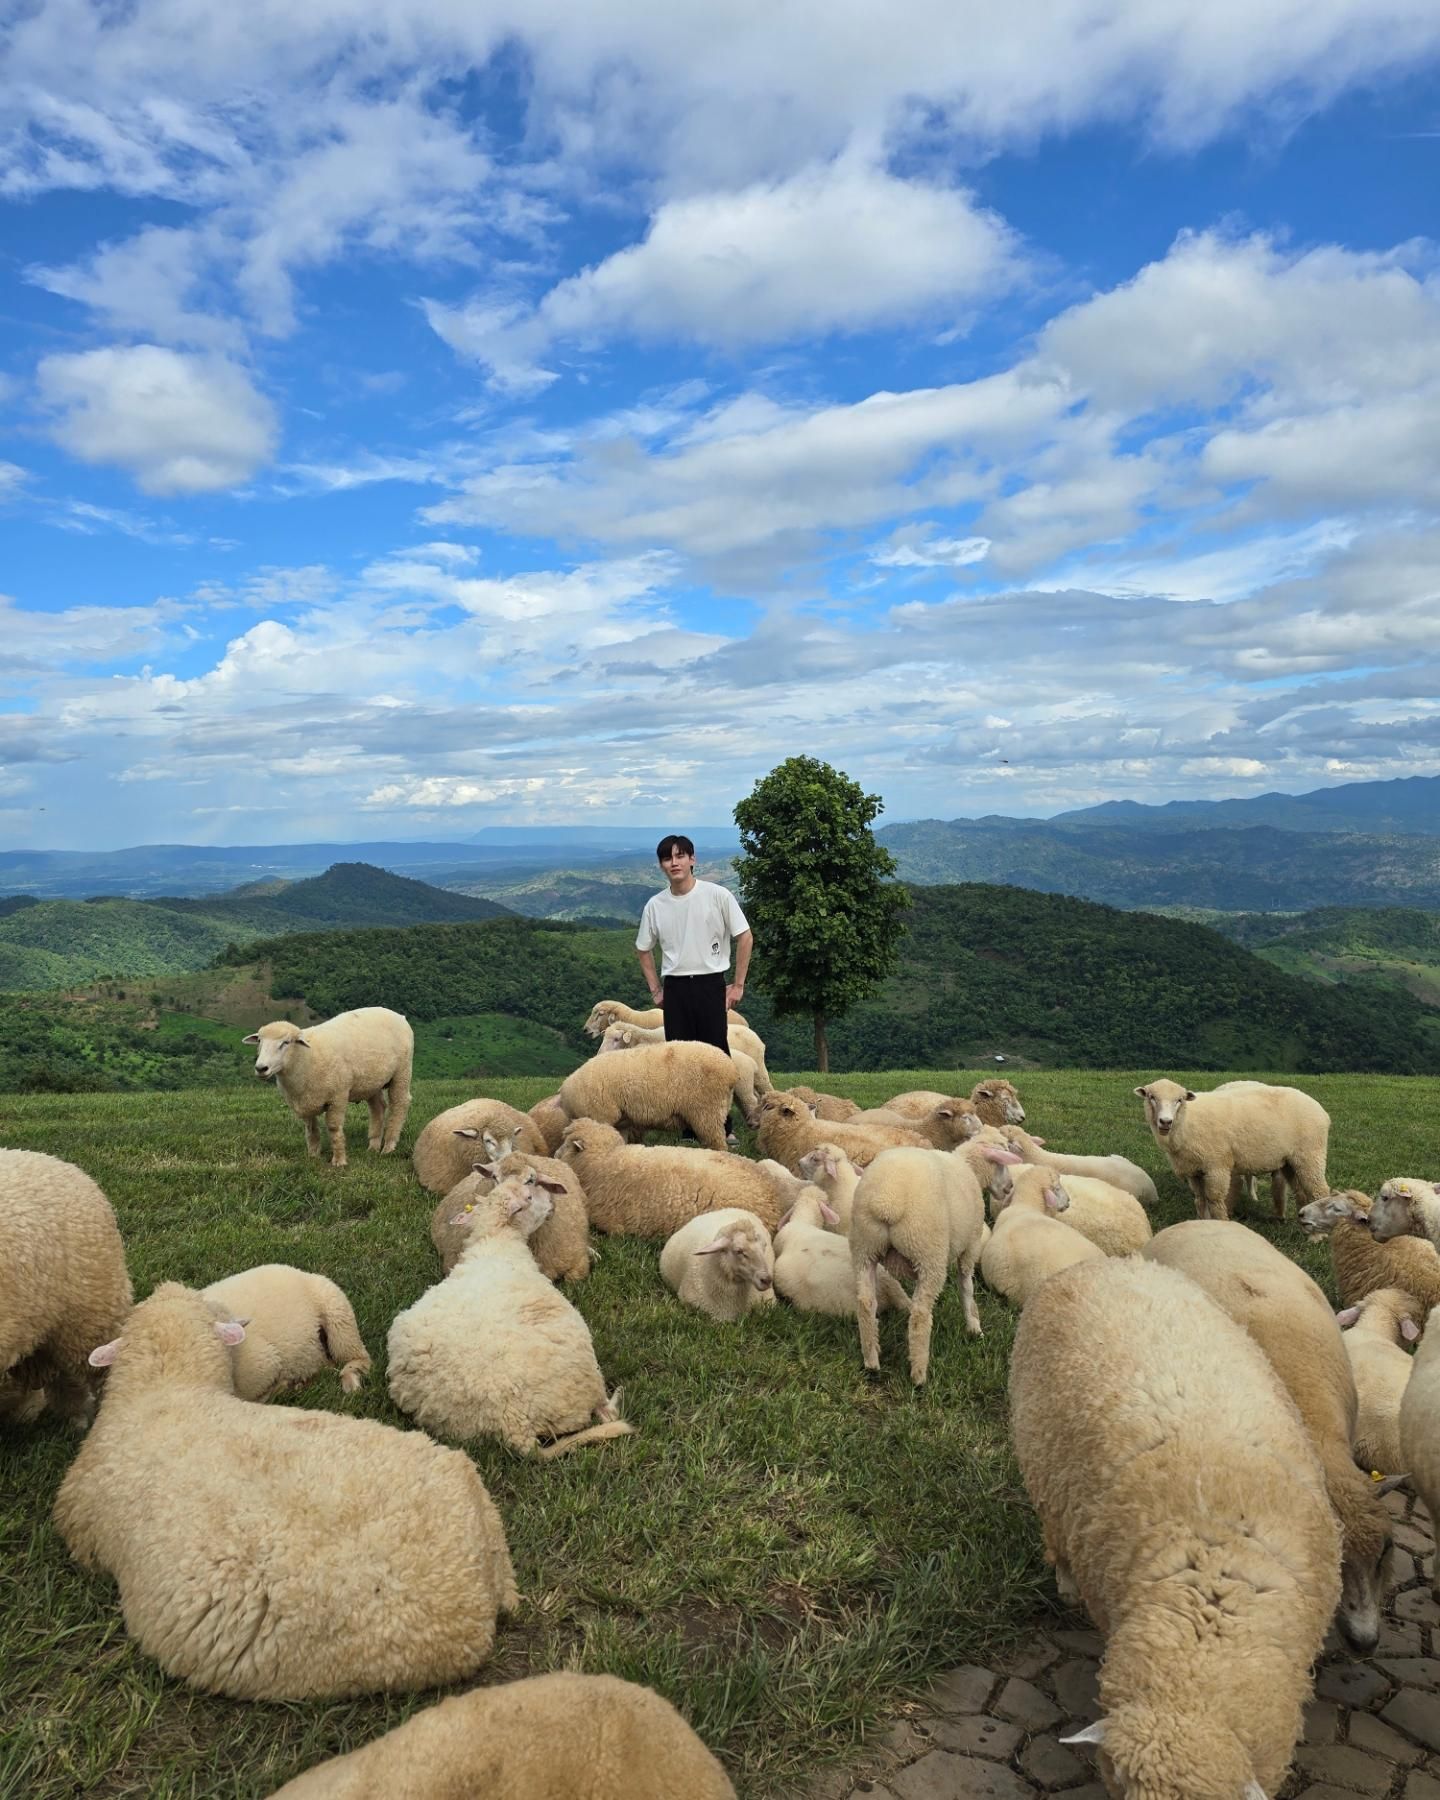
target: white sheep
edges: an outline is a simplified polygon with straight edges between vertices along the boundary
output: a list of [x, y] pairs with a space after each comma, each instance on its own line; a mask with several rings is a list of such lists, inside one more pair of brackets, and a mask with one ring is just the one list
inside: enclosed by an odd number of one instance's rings
[[1359, 1305], [1344, 1308], [1336, 1317], [1357, 1388], [1358, 1410], [1353, 1443], [1355, 1458], [1364, 1468], [1393, 1473], [1404, 1468], [1399, 1422], [1402, 1400], [1413, 1369], [1413, 1359], [1404, 1347], [1420, 1337], [1414, 1298], [1399, 1288], [1373, 1290]]
[[1062, 1176], [1071, 1174], [1099, 1179], [1133, 1194], [1146, 1208], [1158, 1205], [1158, 1195], [1152, 1178], [1143, 1168], [1121, 1155], [1074, 1155], [1057, 1151], [1050, 1147], [1045, 1139], [1034, 1137], [1017, 1126], [1006, 1126], [1006, 1139], [1022, 1156], [1027, 1163], [1047, 1167]]
[[[784, 1216], [774, 1238], [774, 1290], [799, 1310], [843, 1317], [856, 1316], [856, 1286], [848, 1239], [838, 1228], [841, 1219], [817, 1187], [805, 1187]], [[876, 1275], [879, 1310], [891, 1307], [909, 1313], [911, 1303], [908, 1294], [882, 1265]]]
[[985, 1124], [997, 1128], [1024, 1124], [1026, 1116], [1017, 1088], [1005, 1078], [991, 1077], [976, 1083], [970, 1092], [969, 1100]]
[[388, 1336], [389, 1391], [394, 1403], [428, 1429], [463, 1439], [494, 1434], [521, 1453], [551, 1458], [585, 1443], [626, 1435], [634, 1429], [618, 1417], [617, 1396], [608, 1396], [585, 1320], [539, 1271], [526, 1239], [549, 1215], [553, 1182], [530, 1167], [504, 1178], [466, 1214], [470, 1237], [452, 1271], [394, 1320]]
[[1017, 1458], [1062, 1595], [1080, 1598], [1106, 1643], [1098, 1681], [1102, 1717], [1075, 1737], [1098, 1743], [1105, 1783], [1117, 1800], [1261, 1800], [1280, 1791], [1311, 1690], [1311, 1674], [1339, 1593], [1339, 1542], [1316, 1454], [1287, 1394], [1259, 1347], [1198, 1287], [1174, 1271], [1134, 1258], [1100, 1258], [1057, 1272], [1034, 1293], [1018, 1322], [1010, 1370], [1010, 1414]]
[[[732, 1038], [729, 1053], [734, 1072], [732, 1093], [747, 1123], [753, 1126], [756, 1116], [759, 1071], [755, 1060], [736, 1045]], [[640, 1048], [665, 1042], [663, 1032], [646, 1032], [637, 1027], [619, 1023], [609, 1027], [603, 1034], [597, 1055]]]
[[[947, 1103], [951, 1097], [937, 1090], [905, 1090], [884, 1102], [888, 1109], [912, 1119], [921, 1118], [932, 1112], [936, 1107]], [[973, 1111], [973, 1105], [966, 1099], [965, 1106]], [[792, 1092], [804, 1091], [792, 1088]]]
[[231, 1347], [243, 1340], [244, 1328], [194, 1290], [166, 1282], [127, 1316], [121, 1337], [91, 1351], [91, 1361], [111, 1369], [98, 1417], [57, 1493], [54, 1521], [77, 1562], [115, 1577], [128, 1631], [167, 1673], [199, 1689], [245, 1699], [288, 1701], [430, 1686], [472, 1675], [492, 1651], [497, 1613], [514, 1611], [518, 1598], [501, 1518], [469, 1458], [418, 1433], [322, 1411], [252, 1405], [233, 1393]]
[[559, 1091], [559, 1102], [571, 1120], [588, 1117], [618, 1127], [622, 1122], [642, 1130], [667, 1129], [675, 1119], [686, 1125], [705, 1148], [723, 1152], [735, 1071], [728, 1054], [702, 1042], [679, 1041], [633, 1049], [622, 1055], [596, 1056], [568, 1076]]
[[1304, 1271], [1260, 1235], [1239, 1222], [1192, 1219], [1165, 1229], [1143, 1248], [1142, 1257], [1174, 1269], [1200, 1286], [1260, 1347], [1296, 1405], [1321, 1464], [1329, 1499], [1342, 1533], [1342, 1595], [1336, 1621], [1350, 1646], [1362, 1655], [1372, 1653], [1378, 1640], [1381, 1602], [1391, 1547], [1390, 1519], [1379, 1498], [1404, 1477], [1374, 1483], [1355, 1465], [1353, 1448], [1359, 1409], [1355, 1382], [1336, 1319], [1320, 1289]]
[[[765, 1043], [734, 1012], [727, 1014], [727, 1046], [732, 1059], [746, 1068], [749, 1082], [757, 1095], [769, 1091], [772, 1084], [765, 1063]], [[617, 1018], [601, 1031], [601, 1049], [633, 1048], [667, 1042], [664, 1025], [648, 1026]]]
[[[1428, 1313], [1424, 1335], [1414, 1358], [1412, 1372], [1401, 1404], [1399, 1421], [1400, 1461], [1409, 1472], [1411, 1485], [1428, 1512], [1433, 1528], [1440, 1532], [1440, 1430], [1440, 1305]], [[1440, 1602], [1440, 1546], [1432, 1554], [1431, 1584], [1433, 1597]]]
[[884, 1262], [894, 1275], [912, 1269], [915, 1279], [907, 1332], [911, 1381], [918, 1387], [927, 1380], [933, 1310], [952, 1264], [957, 1267], [966, 1332], [973, 1336], [982, 1334], [972, 1286], [984, 1228], [984, 1191], [998, 1166], [1020, 1162], [1017, 1155], [996, 1143], [977, 1139], [952, 1153], [901, 1146], [880, 1152], [862, 1174], [855, 1191], [849, 1233], [862, 1361], [867, 1372], [878, 1372], [878, 1268]]
[[904, 1146], [930, 1148], [927, 1138], [906, 1126], [886, 1124], [863, 1126], [857, 1122], [819, 1121], [804, 1101], [788, 1091], [774, 1089], [759, 1102], [756, 1141], [760, 1153], [798, 1172], [800, 1156], [828, 1141], [839, 1146], [857, 1167], [866, 1167], [883, 1148]]
[[1286, 1181], [1297, 1189], [1297, 1206], [1314, 1201], [1327, 1192], [1325, 1169], [1330, 1117], [1317, 1101], [1295, 1088], [1245, 1082], [1199, 1094], [1165, 1078], [1133, 1089], [1144, 1103], [1148, 1126], [1176, 1175], [1190, 1183], [1200, 1217], [1227, 1218], [1234, 1178], [1279, 1171], [1283, 1177], [1276, 1191], [1281, 1211]]
[[1440, 1252], [1440, 1192], [1431, 1182], [1416, 1178], [1397, 1177], [1386, 1181], [1377, 1192], [1369, 1214], [1369, 1229], [1377, 1243], [1385, 1244], [1401, 1236], [1409, 1236], [1426, 1241]]
[[494, 1133], [486, 1132], [482, 1138], [487, 1159], [440, 1200], [431, 1218], [431, 1237], [441, 1259], [443, 1273], [449, 1273], [469, 1237], [469, 1221], [454, 1222], [507, 1175], [523, 1174], [528, 1167], [550, 1180], [551, 1214], [531, 1235], [528, 1245], [541, 1272], [552, 1281], [579, 1281], [589, 1276], [592, 1259], [587, 1208], [583, 1190], [572, 1168], [554, 1158], [502, 1152]]
[[661, 1249], [660, 1275], [681, 1301], [722, 1322], [734, 1322], [759, 1306], [774, 1304], [774, 1257], [770, 1234], [764, 1223], [751, 1211], [730, 1207], [699, 1215], [676, 1230]]
[[860, 1172], [839, 1146], [827, 1140], [799, 1157], [800, 1177], [807, 1183], [819, 1188], [837, 1217], [837, 1230], [848, 1237], [855, 1190], [860, 1178]]
[[[599, 1038], [610, 1025], [617, 1023], [631, 1024], [647, 1029], [663, 1029], [664, 1021], [663, 1007], [636, 1009], [623, 1002], [614, 1000], [601, 1000], [593, 1006], [583, 1029], [590, 1037]], [[727, 1014], [727, 1024], [748, 1024], [743, 1015], [731, 1008]]]
[[1069, 1207], [1066, 1179], [1036, 1165], [1001, 1171], [991, 1188], [993, 1223], [991, 1234], [980, 1253], [980, 1269], [987, 1285], [1023, 1309], [1040, 1286], [1059, 1271], [1080, 1262], [1104, 1258], [1100, 1247], [1069, 1227], [1061, 1216]]
[[478, 1097], [444, 1110], [427, 1123], [416, 1139], [411, 1157], [417, 1178], [426, 1190], [443, 1196], [468, 1175], [478, 1161], [486, 1160], [483, 1139], [487, 1130], [495, 1136], [497, 1153], [503, 1156], [514, 1150], [537, 1156], [548, 1155], [545, 1136], [535, 1121], [527, 1114], [498, 1099]]
[[332, 1167], [344, 1167], [347, 1161], [344, 1127], [347, 1104], [365, 1100], [370, 1116], [368, 1148], [389, 1155], [396, 1147], [410, 1106], [414, 1035], [405, 1016], [384, 1007], [369, 1007], [341, 1013], [322, 1023], [301, 1028], [288, 1021], [275, 1021], [244, 1037], [241, 1042], [257, 1045], [255, 1075], [276, 1082], [290, 1107], [304, 1125], [309, 1154], [320, 1154], [319, 1116], [324, 1115], [330, 1139]]
[[75, 1165], [42, 1152], [0, 1148], [0, 1421], [29, 1422], [47, 1405], [60, 1416], [84, 1426], [93, 1414], [95, 1377], [87, 1360], [91, 1348], [117, 1331], [133, 1300], [124, 1250], [110, 1203], [93, 1179]]
[[724, 1152], [673, 1146], [627, 1145], [616, 1128], [582, 1117], [569, 1126], [556, 1159], [573, 1170], [584, 1192], [591, 1224], [596, 1230], [615, 1235], [667, 1236], [698, 1215], [726, 1207], [739, 1207], [754, 1213], [772, 1230], [791, 1198], [760, 1166], [744, 1157]]
[[545, 1154], [553, 1158], [570, 1119], [559, 1103], [558, 1092], [540, 1099], [529, 1110], [528, 1117], [540, 1132], [545, 1144]]
[[1064, 1213], [1064, 1224], [1098, 1246], [1105, 1255], [1122, 1256], [1138, 1250], [1151, 1239], [1152, 1229], [1144, 1207], [1132, 1193], [1091, 1177], [1068, 1174], [1061, 1176], [1041, 1165], [1042, 1172], [1052, 1182], [1059, 1182], [1070, 1202]]
[[265, 1400], [284, 1387], [304, 1384], [325, 1367], [339, 1368], [343, 1392], [357, 1392], [371, 1364], [350, 1303], [343, 1291], [328, 1277], [282, 1264], [264, 1264], [210, 1284], [201, 1292], [229, 1318], [241, 1319], [247, 1327], [244, 1339], [235, 1350], [234, 1387], [241, 1399]]
[[820, 1092], [807, 1085], [797, 1084], [785, 1091], [793, 1096], [803, 1100], [814, 1117], [829, 1122], [845, 1122], [853, 1120], [861, 1110], [858, 1104], [849, 1098]]
[[486, 1800], [573, 1800], [735, 1800], [735, 1791], [721, 1766], [673, 1706], [654, 1691], [615, 1677], [562, 1671], [477, 1689], [439, 1702], [359, 1750], [332, 1759], [291, 1780], [271, 1800], [441, 1800], [441, 1796], [484, 1796]]

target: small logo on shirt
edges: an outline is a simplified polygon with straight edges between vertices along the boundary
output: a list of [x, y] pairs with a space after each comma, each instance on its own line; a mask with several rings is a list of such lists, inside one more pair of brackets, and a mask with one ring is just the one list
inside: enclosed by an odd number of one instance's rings
[[718, 956], [720, 949], [720, 940], [717, 938], [712, 940], [711, 951], [712, 956]]

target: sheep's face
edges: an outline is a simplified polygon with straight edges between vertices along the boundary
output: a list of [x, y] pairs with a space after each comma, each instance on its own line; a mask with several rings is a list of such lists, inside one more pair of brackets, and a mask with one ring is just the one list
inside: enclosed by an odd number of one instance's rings
[[981, 1116], [992, 1122], [1016, 1125], [1023, 1124], [1026, 1115], [1015, 1086], [1006, 1080], [992, 1080], [976, 1086], [969, 1097]]
[[631, 1029], [617, 1022], [607, 1027], [603, 1033], [597, 1054], [613, 1053], [634, 1047], [636, 1040]]
[[832, 1180], [838, 1175], [840, 1152], [834, 1144], [822, 1144], [804, 1153], [798, 1160], [797, 1166], [803, 1178], [808, 1182], [816, 1182], [827, 1179]]
[[1134, 1089], [1135, 1094], [1144, 1101], [1148, 1124], [1159, 1138], [1168, 1137], [1178, 1123], [1185, 1105], [1196, 1098], [1195, 1093], [1170, 1080], [1160, 1080]]
[[493, 1201], [502, 1208], [506, 1218], [527, 1238], [549, 1219], [554, 1209], [550, 1188], [559, 1188], [560, 1184], [545, 1183], [531, 1166], [522, 1173], [508, 1176], [494, 1190]]
[[1369, 1215], [1369, 1227], [1377, 1242], [1385, 1242], [1402, 1235], [1418, 1233], [1414, 1201], [1418, 1189], [1425, 1185], [1411, 1179], [1397, 1178], [1385, 1182], [1377, 1193]]
[[1328, 1235], [1343, 1218], [1363, 1223], [1367, 1214], [1349, 1194], [1331, 1193], [1301, 1207], [1298, 1216], [1299, 1222], [1308, 1235], [1315, 1237]]
[[601, 1002], [593, 1007], [584, 1027], [585, 1032], [592, 1037], [600, 1037], [615, 1022], [616, 1014], [613, 1003]]
[[749, 1226], [739, 1223], [722, 1232], [710, 1243], [695, 1252], [697, 1256], [715, 1257], [719, 1259], [717, 1266], [731, 1280], [738, 1284], [748, 1284], [761, 1293], [770, 1290], [773, 1284], [773, 1252], [769, 1243]]
[[310, 1048], [297, 1026], [286, 1022], [267, 1025], [241, 1039], [243, 1043], [257, 1045], [254, 1074], [262, 1080], [275, 1080], [285, 1068], [294, 1066], [295, 1054]]
[[[1381, 1596], [1385, 1590], [1392, 1560], [1392, 1541], [1387, 1531], [1372, 1550], [1355, 1544], [1341, 1564], [1341, 1599], [1334, 1619], [1348, 1645], [1359, 1654], [1368, 1656], [1376, 1649], [1379, 1636]], [[1377, 1484], [1373, 1490], [1377, 1494], [1396, 1484], [1401, 1477], [1387, 1483]]]
[[803, 1102], [786, 1092], [772, 1090], [760, 1101], [757, 1111], [757, 1123], [762, 1125], [769, 1119], [792, 1121], [813, 1116]]

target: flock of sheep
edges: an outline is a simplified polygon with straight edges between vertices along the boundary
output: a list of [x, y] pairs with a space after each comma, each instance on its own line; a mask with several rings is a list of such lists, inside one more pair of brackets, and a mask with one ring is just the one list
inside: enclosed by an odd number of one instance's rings
[[[1062, 1593], [1081, 1599], [1106, 1640], [1099, 1723], [1086, 1729], [1112, 1793], [1133, 1800], [1251, 1800], [1278, 1791], [1298, 1736], [1313, 1663], [1332, 1617], [1357, 1651], [1375, 1648], [1390, 1539], [1383, 1492], [1405, 1478], [1440, 1519], [1440, 1194], [1420, 1179], [1388, 1180], [1375, 1198], [1326, 1189], [1327, 1113], [1299, 1090], [1239, 1081], [1199, 1095], [1163, 1079], [1137, 1089], [1154, 1139], [1196, 1195], [1198, 1218], [1151, 1235], [1154, 1183], [1125, 1156], [1068, 1156], [1029, 1133], [1014, 1085], [987, 1078], [966, 1097], [916, 1090], [870, 1110], [806, 1088], [774, 1089], [760, 1039], [733, 1014], [731, 1057], [705, 1044], [664, 1043], [660, 1017], [605, 1000], [586, 1022], [601, 1051], [527, 1113], [482, 1097], [438, 1115], [414, 1142], [415, 1175], [439, 1200], [430, 1225], [443, 1276], [391, 1323], [387, 1364], [390, 1396], [423, 1430], [256, 1403], [330, 1365], [353, 1392], [371, 1366], [347, 1298], [325, 1275], [269, 1264], [195, 1290], [167, 1281], [136, 1306], [109, 1202], [77, 1166], [34, 1152], [0, 1149], [0, 1420], [33, 1420], [46, 1407], [84, 1427], [104, 1397], [54, 1503], [57, 1528], [79, 1563], [114, 1576], [129, 1633], [172, 1676], [235, 1699], [292, 1700], [455, 1683], [481, 1667], [517, 1594], [503, 1522], [468, 1455], [433, 1440], [497, 1437], [523, 1454], [551, 1457], [632, 1431], [602, 1376], [584, 1317], [556, 1285], [589, 1274], [591, 1230], [663, 1238], [659, 1274], [682, 1302], [723, 1323], [777, 1302], [855, 1319], [864, 1369], [879, 1369], [878, 1310], [905, 1312], [911, 1381], [927, 1380], [935, 1302], [954, 1270], [968, 1333], [979, 1334], [975, 1274], [1022, 1309], [1009, 1378], [1016, 1453]], [[647, 1690], [606, 1677], [554, 1674], [450, 1698], [364, 1749], [315, 1768], [279, 1791], [295, 1798], [473, 1790], [503, 1796], [734, 1796], [722, 1768], [671, 1705]], [[318, 1155], [322, 1116], [339, 1167], [349, 1102], [369, 1103], [371, 1150], [394, 1151], [409, 1107], [413, 1034], [400, 1014], [368, 1007], [310, 1028], [276, 1022], [253, 1034], [257, 1075], [276, 1081]], [[1305, 1229], [1330, 1235], [1343, 1310], [1338, 1318], [1305, 1272], [1229, 1214], [1243, 1189], [1268, 1175], [1277, 1217], [1293, 1188]], [[726, 1119], [737, 1102], [757, 1133], [758, 1161], [726, 1150]], [[699, 1148], [636, 1142], [655, 1129], [693, 1135]]]

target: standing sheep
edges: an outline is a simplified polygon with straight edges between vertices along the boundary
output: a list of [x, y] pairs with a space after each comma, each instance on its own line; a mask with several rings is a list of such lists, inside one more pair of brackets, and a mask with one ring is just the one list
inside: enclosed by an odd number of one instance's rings
[[319, 1117], [324, 1115], [330, 1139], [332, 1167], [345, 1167], [347, 1160], [344, 1130], [347, 1104], [362, 1100], [367, 1103], [370, 1117], [368, 1149], [390, 1155], [396, 1148], [410, 1105], [414, 1037], [405, 1016], [384, 1007], [369, 1007], [341, 1013], [327, 1021], [301, 1029], [288, 1021], [271, 1022], [241, 1040], [257, 1046], [255, 1076], [276, 1082], [293, 1112], [304, 1124], [308, 1153], [320, 1153]]
[[735, 1071], [728, 1054], [702, 1042], [680, 1041], [634, 1049], [623, 1055], [595, 1057], [568, 1076], [559, 1092], [559, 1102], [571, 1120], [588, 1117], [616, 1127], [623, 1122], [642, 1130], [666, 1129], [675, 1118], [686, 1124], [705, 1148], [723, 1153]]
[[723, 1151], [697, 1150], [676, 1146], [628, 1146], [616, 1128], [580, 1117], [568, 1129], [556, 1159], [573, 1170], [584, 1191], [591, 1223], [596, 1230], [615, 1235], [668, 1236], [694, 1217], [725, 1207], [740, 1207], [756, 1214], [769, 1230], [775, 1227], [790, 1198], [763, 1168], [746, 1158]]
[[680, 1300], [720, 1322], [735, 1322], [759, 1305], [774, 1305], [774, 1257], [769, 1230], [755, 1214], [741, 1208], [727, 1208], [699, 1215], [682, 1226], [666, 1242], [660, 1254], [660, 1275]]
[[[1410, 1473], [1411, 1485], [1427, 1509], [1434, 1530], [1440, 1539], [1440, 1305], [1431, 1309], [1400, 1408], [1399, 1427], [1401, 1461]], [[1440, 1541], [1432, 1554], [1431, 1584], [1433, 1598], [1440, 1602]]]
[[1142, 1100], [1151, 1132], [1177, 1176], [1189, 1182], [1200, 1218], [1227, 1219], [1234, 1178], [1279, 1171], [1284, 1179], [1271, 1185], [1277, 1200], [1277, 1217], [1283, 1215], [1285, 1181], [1296, 1187], [1299, 1206], [1317, 1199], [1327, 1192], [1325, 1169], [1330, 1117], [1320, 1103], [1296, 1088], [1247, 1082], [1235, 1083], [1200, 1095], [1166, 1078], [1133, 1089]]
[[502, 1101], [481, 1096], [443, 1111], [427, 1123], [415, 1141], [412, 1157], [416, 1177], [426, 1190], [444, 1196], [487, 1156], [482, 1139], [487, 1131], [494, 1135], [498, 1155], [508, 1155], [512, 1149], [539, 1157], [547, 1154], [545, 1137], [533, 1118]]
[[1079, 1596], [1106, 1642], [1099, 1680], [1100, 1720], [1076, 1736], [1099, 1744], [1105, 1783], [1117, 1800], [1256, 1800], [1280, 1790], [1311, 1690], [1311, 1672], [1339, 1593], [1339, 1540], [1315, 1451], [1281, 1383], [1258, 1346], [1198, 1287], [1174, 1271], [1137, 1259], [1099, 1259], [1058, 1272], [1037, 1290], [1018, 1321], [1010, 1372], [1011, 1421], [1017, 1458], [1062, 1595]]
[[[739, 1064], [745, 1066], [749, 1083], [757, 1095], [769, 1091], [771, 1083], [765, 1061], [765, 1046], [762, 1039], [732, 1012], [727, 1015], [727, 1041], [729, 1054]], [[601, 1035], [601, 1048], [607, 1050], [642, 1047], [668, 1041], [663, 1026], [650, 1027], [618, 1019], [605, 1028]]]
[[360, 1750], [331, 1759], [286, 1784], [271, 1800], [458, 1800], [472, 1796], [493, 1800], [698, 1800], [735, 1800], [735, 1790], [718, 1762], [672, 1705], [652, 1690], [615, 1677], [565, 1671], [479, 1689], [441, 1701]]
[[[759, 1071], [754, 1059], [731, 1041], [729, 1053], [733, 1069], [732, 1093], [747, 1124], [754, 1126], [756, 1113]], [[663, 1033], [646, 1033], [636, 1027], [617, 1024], [607, 1028], [596, 1055], [606, 1054], [664, 1043]]]
[[431, 1686], [473, 1674], [491, 1653], [497, 1613], [514, 1611], [518, 1598], [501, 1519], [469, 1458], [416, 1433], [320, 1411], [254, 1406], [233, 1393], [230, 1349], [245, 1330], [194, 1290], [166, 1282], [129, 1314], [121, 1337], [91, 1352], [93, 1364], [112, 1367], [98, 1418], [59, 1489], [53, 1518], [71, 1553], [84, 1568], [108, 1570], [118, 1584], [127, 1630], [167, 1673], [202, 1690], [249, 1700], [297, 1700]]
[[1428, 1241], [1406, 1235], [1379, 1244], [1369, 1230], [1370, 1197], [1356, 1189], [1327, 1195], [1301, 1208], [1299, 1219], [1308, 1236], [1329, 1236], [1337, 1291], [1344, 1306], [1355, 1305], [1371, 1292], [1387, 1287], [1400, 1288], [1414, 1296], [1421, 1316], [1432, 1306], [1440, 1303], [1440, 1255]]
[[0, 1420], [30, 1421], [46, 1404], [60, 1416], [83, 1426], [93, 1414], [95, 1377], [87, 1361], [91, 1348], [117, 1331], [133, 1300], [124, 1251], [111, 1205], [97, 1184], [77, 1166], [41, 1152], [0, 1148]]
[[201, 1292], [225, 1317], [244, 1321], [248, 1329], [234, 1356], [234, 1390], [244, 1400], [265, 1400], [284, 1387], [304, 1384], [325, 1367], [339, 1368], [343, 1392], [356, 1393], [372, 1364], [345, 1293], [325, 1276], [280, 1264], [262, 1265], [210, 1284]]
[[503, 1178], [530, 1170], [547, 1181], [552, 1203], [551, 1215], [534, 1232], [528, 1242], [538, 1268], [551, 1281], [578, 1281], [588, 1277], [592, 1261], [585, 1196], [573, 1170], [553, 1157], [534, 1157], [515, 1152], [502, 1156], [493, 1134], [487, 1133], [484, 1140], [488, 1159], [443, 1197], [432, 1216], [431, 1238], [441, 1258], [442, 1273], [449, 1274], [469, 1238], [469, 1222], [455, 1223], [457, 1217], [466, 1213]]
[[1344, 1309], [1336, 1316], [1357, 1389], [1358, 1411], [1353, 1446], [1356, 1459], [1364, 1468], [1395, 1473], [1404, 1467], [1399, 1421], [1402, 1402], [1413, 1368], [1413, 1359], [1404, 1347], [1421, 1336], [1414, 1297], [1401, 1290], [1391, 1288], [1372, 1291], [1361, 1304]]

